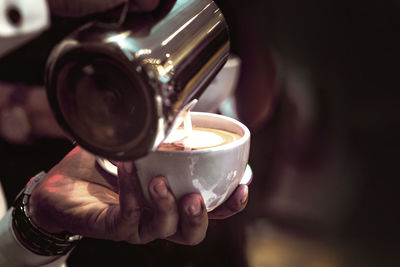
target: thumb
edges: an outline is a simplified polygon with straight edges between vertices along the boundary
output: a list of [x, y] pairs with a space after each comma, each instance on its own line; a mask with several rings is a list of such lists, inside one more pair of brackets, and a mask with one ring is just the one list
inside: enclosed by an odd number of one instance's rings
[[130, 220], [132, 215], [137, 216], [135, 215], [143, 205], [144, 199], [143, 194], [140, 183], [136, 173], [136, 169], [133, 163], [129, 162], [117, 162], [118, 171], [119, 197], [122, 219]]

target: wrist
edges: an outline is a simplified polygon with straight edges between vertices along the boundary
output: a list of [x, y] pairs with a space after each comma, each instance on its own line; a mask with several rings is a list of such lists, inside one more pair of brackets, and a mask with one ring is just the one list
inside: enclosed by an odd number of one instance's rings
[[43, 172], [32, 178], [26, 187], [17, 198], [14, 204], [14, 208], [12, 216], [12, 227], [16, 237], [23, 246], [36, 254], [45, 256], [64, 255], [68, 253], [77, 243], [82, 237], [78, 235], [73, 235], [67, 232], [64, 232], [55, 234], [49, 232], [35, 224], [28, 213], [28, 209], [30, 196], [33, 190], [36, 185], [44, 175]]
[[39, 228], [44, 230], [46, 232], [53, 234], [58, 234], [64, 232], [66, 230], [58, 226], [54, 220], [50, 218], [49, 213], [49, 207], [50, 203], [46, 203], [41, 197], [41, 194], [36, 193], [36, 189], [31, 195], [27, 204], [27, 214], [30, 218], [33, 224]]

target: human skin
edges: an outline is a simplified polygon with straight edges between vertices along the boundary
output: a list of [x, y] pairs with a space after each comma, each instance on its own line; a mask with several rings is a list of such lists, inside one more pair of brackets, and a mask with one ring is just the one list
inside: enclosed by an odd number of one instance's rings
[[41, 228], [54, 233], [65, 231], [89, 237], [119, 241], [126, 241], [133, 244], [141, 244], [149, 242], [155, 239], [166, 239], [180, 244], [193, 245], [197, 244], [203, 240], [207, 230], [209, 218], [224, 219], [242, 210], [247, 205], [248, 188], [244, 185], [240, 185], [229, 199], [220, 207], [208, 214], [203, 200], [200, 194], [190, 194], [177, 201], [168, 187], [166, 179], [162, 176], [154, 177], [147, 187], [153, 203], [150, 208], [144, 197], [132, 162], [118, 163], [118, 178], [113, 180], [97, 168], [95, 162], [95, 156], [79, 147], [76, 147], [58, 164], [52, 168], [34, 190], [29, 205], [29, 213], [35, 223]]
[[[191, 245], [197, 244], [204, 239], [208, 225], [208, 219], [224, 219], [240, 211], [246, 206], [248, 197], [248, 189], [246, 185], [239, 185], [229, 199], [222, 205], [212, 212], [207, 213], [201, 194], [190, 194], [177, 201], [168, 187], [166, 179], [162, 176], [154, 177], [149, 184], [148, 190], [154, 206], [149, 207], [144, 199], [133, 163], [118, 163], [118, 178], [113, 182], [108, 178], [96, 167], [94, 155], [77, 146], [48, 172], [44, 178], [33, 191], [29, 205], [29, 213], [34, 223], [44, 230], [54, 233], [65, 231], [89, 237], [119, 241], [125, 241], [135, 244], [143, 244], [159, 238], [169, 240], [177, 243]], [[76, 0], [49, 0], [50, 11], [54, 14], [62, 16], [77, 17], [106, 11], [122, 4], [127, 0], [106, 1], [90, 0], [86, 1]], [[159, 0], [138, 0], [130, 2], [130, 11], [139, 12], [149, 12], [157, 7]]]

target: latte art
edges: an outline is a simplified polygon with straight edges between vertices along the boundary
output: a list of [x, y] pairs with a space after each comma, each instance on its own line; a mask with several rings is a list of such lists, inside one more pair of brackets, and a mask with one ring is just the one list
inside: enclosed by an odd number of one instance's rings
[[201, 127], [193, 126], [190, 132], [190, 134], [182, 127], [177, 128], [159, 147], [158, 150], [196, 150], [210, 148], [230, 143], [242, 137], [235, 133], [223, 130]]

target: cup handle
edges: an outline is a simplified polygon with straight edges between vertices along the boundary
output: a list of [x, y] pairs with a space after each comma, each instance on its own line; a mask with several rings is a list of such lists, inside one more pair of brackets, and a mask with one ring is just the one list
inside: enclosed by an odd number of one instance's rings
[[112, 162], [107, 159], [97, 156], [96, 157], [96, 163], [105, 171], [110, 174], [114, 176], [117, 176], [118, 174], [118, 170], [117, 166], [112, 163]]

